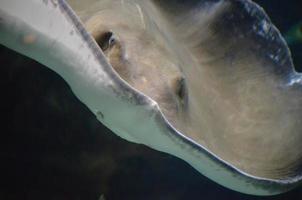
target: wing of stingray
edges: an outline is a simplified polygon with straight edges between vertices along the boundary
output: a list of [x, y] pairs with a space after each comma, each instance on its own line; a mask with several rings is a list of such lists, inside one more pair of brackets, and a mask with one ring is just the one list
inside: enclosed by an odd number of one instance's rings
[[[205, 0], [187, 2], [174, 0], [162, 1], [153, 1], [160, 8], [160, 12], [165, 19], [165, 26], [159, 29], [166, 29], [174, 38], [169, 41], [177, 49], [181, 49], [178, 53], [182, 60], [184, 66], [182, 68], [187, 80], [189, 95], [190, 123], [194, 130], [183, 130], [187, 135], [197, 141], [219, 157], [239, 169], [256, 177], [287, 182], [301, 180], [302, 152], [300, 146], [302, 139], [302, 94], [301, 75], [294, 71], [290, 53], [286, 44], [278, 31], [261, 8], [250, 1], [238, 0], [211, 1]], [[164, 20], [155, 18], [159, 27]]]
[[[152, 120], [148, 121], [142, 120], [153, 116], [149, 109], [158, 111], [157, 104], [147, 97], [136, 91], [119, 78], [105, 58], [102, 52], [93, 39], [86, 31], [82, 24], [74, 12], [64, 0], [31, 0], [27, 1], [13, 0], [4, 0], [0, 2], [0, 43], [5, 46], [31, 58], [41, 63], [55, 71], [65, 79], [75, 94], [98, 118], [101, 121], [119, 135], [128, 140], [140, 142], [127, 133], [132, 131], [134, 123], [139, 122], [140, 126], [136, 127], [138, 131], [143, 128], [154, 125]], [[150, 125], [142, 125], [146, 122]]]
[[[132, 3], [141, 10], [137, 13], [143, 21], [148, 32], [163, 37], [162, 41], [174, 54], [173, 58], [180, 67], [185, 78], [188, 96], [188, 102], [185, 111], [176, 116], [171, 116], [161, 107], [167, 118], [182, 134], [172, 131], [172, 137], [178, 138], [177, 144], [201, 150], [195, 156], [192, 149], [186, 152], [182, 147], [182, 152], [169, 147], [167, 151], [187, 161], [201, 172], [214, 180], [234, 189], [249, 193], [260, 194], [262, 189], [269, 193], [285, 190], [293, 186], [300, 180], [301, 158], [302, 154], [299, 145], [302, 138], [301, 129], [301, 100], [300, 75], [294, 71], [289, 51], [281, 36], [261, 8], [249, 1], [240, 0], [208, 1], [204, 0], [184, 1], [171, 0], [165, 1], [156, 0], [152, 1], [113, 1], [121, 4]], [[111, 5], [110, 1], [92, 1], [84, 6], [82, 1], [72, 0], [71, 4], [84, 21], [90, 17], [92, 13], [96, 13]], [[232, 185], [229, 183], [231, 179], [226, 174], [238, 175]], [[247, 185], [240, 182], [251, 182], [255, 189], [247, 189]], [[215, 162], [216, 169], [208, 169], [213, 165], [206, 162]], [[147, 145], [158, 149], [156, 144], [152, 142]], [[223, 174], [217, 173], [222, 165]], [[167, 141], [163, 146], [169, 146]]]

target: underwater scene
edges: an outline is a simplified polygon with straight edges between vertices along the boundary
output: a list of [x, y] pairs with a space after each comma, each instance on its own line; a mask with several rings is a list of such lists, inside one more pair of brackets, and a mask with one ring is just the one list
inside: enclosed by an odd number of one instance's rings
[[[297, 72], [302, 72], [302, 11], [301, 0], [252, 0], [264, 9], [271, 22], [267, 20], [261, 9], [247, 0], [86, 0], [30, 0], [26, 3], [16, 0], [0, 0], [0, 40], [1, 86], [0, 110], [2, 114], [0, 149], [0, 200], [175, 200], [302, 200], [302, 150], [301, 89], [302, 77], [290, 68], [292, 64]], [[254, 120], [258, 122], [251, 129], [257, 137], [246, 137]], [[248, 106], [237, 115], [232, 115], [240, 107], [243, 101]], [[43, 29], [43, 19], [50, 20], [50, 27], [62, 27]], [[98, 66], [86, 71], [76, 66]], [[108, 10], [98, 13], [99, 6], [107, 6]], [[118, 2], [127, 11], [117, 9], [117, 4], [111, 2]], [[196, 129], [205, 132], [203, 136], [196, 135]], [[253, 22], [259, 23], [261, 28], [248, 25]], [[99, 73], [103, 76], [100, 82], [94, 75]], [[205, 69], [194, 71], [196, 66], [204, 66]], [[95, 18], [89, 15], [93, 12], [101, 14]], [[233, 89], [240, 91], [237, 97], [232, 93]], [[237, 120], [226, 120], [231, 115]], [[199, 116], [204, 112], [211, 117]], [[260, 123], [267, 120], [270, 126]], [[101, 93], [91, 95], [95, 90]], [[257, 68], [249, 71], [249, 66]], [[216, 136], [216, 131], [224, 134]], [[147, 35], [144, 30], [151, 30]], [[78, 23], [79, 18], [84, 24]]]

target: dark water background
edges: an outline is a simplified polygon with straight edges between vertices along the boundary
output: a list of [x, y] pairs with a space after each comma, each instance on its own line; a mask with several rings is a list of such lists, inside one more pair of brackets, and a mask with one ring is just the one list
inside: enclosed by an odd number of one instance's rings
[[[33, 61], [1, 47], [0, 49], [1, 77], [0, 87], [2, 95], [0, 99], [1, 123], [0, 158], [0, 200], [97, 200], [102, 193], [107, 200], [141, 199], [146, 200], [175, 200], [194, 199], [211, 200], [215, 199], [226, 200], [302, 200], [302, 186], [287, 193], [271, 197], [256, 197], [235, 192], [225, 188], [209, 180], [201, 175], [186, 163], [169, 155], [157, 152], [141, 145], [131, 144], [121, 139], [102, 126], [88, 110], [74, 96], [64, 81], [53, 72]], [[302, 9], [301, 2], [292, 0], [258, 0], [257, 2], [262, 5], [278, 28], [284, 33], [292, 26], [302, 20]], [[300, 45], [291, 46], [295, 65], [302, 67], [302, 50]]]

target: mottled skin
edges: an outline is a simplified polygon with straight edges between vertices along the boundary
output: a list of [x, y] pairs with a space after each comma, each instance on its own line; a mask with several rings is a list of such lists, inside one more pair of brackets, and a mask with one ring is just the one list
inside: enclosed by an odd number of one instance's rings
[[159, 105], [168, 121], [179, 131], [193, 140], [224, 161], [248, 174], [258, 177], [285, 181], [293, 177], [299, 179], [301, 166], [301, 152], [299, 148], [301, 137], [301, 93], [299, 77], [293, 70], [289, 52], [280, 34], [261, 9], [248, 1], [198, 1], [190, 3], [186, 3], [175, 1], [151, 1], [164, 10], [162, 13], [152, 7], [150, 1], [140, 1], [137, 5], [135, 1], [109, 1], [103, 0], [83, 10], [80, 4], [74, 6], [85, 25], [86, 29], [90, 32], [97, 42], [111, 65], [120, 76], [133, 87], [155, 100]]
[[[120, 14], [108, 10], [104, 10], [87, 19], [85, 26], [88, 31], [93, 36], [105, 55], [109, 62], [122, 79], [126, 81], [132, 86], [150, 97], [159, 103], [160, 107], [169, 119], [173, 119], [178, 115], [180, 116], [186, 105], [187, 91], [184, 78], [180, 70], [168, 49], [159, 41], [160, 39], [154, 37], [146, 31], [145, 25], [143, 19], [132, 17], [128, 10], [123, 10], [118, 12], [128, 12]], [[132, 23], [129, 23], [128, 19], [123, 18], [125, 15], [132, 19]], [[138, 6], [137, 10], [133, 10], [135, 16], [139, 13]]]

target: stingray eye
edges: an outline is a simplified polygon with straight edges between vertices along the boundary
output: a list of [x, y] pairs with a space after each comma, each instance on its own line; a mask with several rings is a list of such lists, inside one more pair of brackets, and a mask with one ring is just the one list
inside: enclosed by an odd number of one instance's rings
[[116, 40], [114, 35], [112, 31], [106, 31], [108, 32], [104, 32], [98, 35], [95, 39], [97, 43], [103, 51], [107, 51], [105, 50], [109, 49], [115, 44]]

